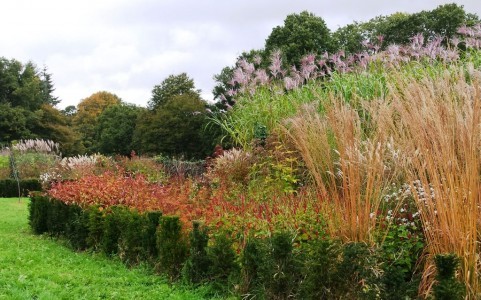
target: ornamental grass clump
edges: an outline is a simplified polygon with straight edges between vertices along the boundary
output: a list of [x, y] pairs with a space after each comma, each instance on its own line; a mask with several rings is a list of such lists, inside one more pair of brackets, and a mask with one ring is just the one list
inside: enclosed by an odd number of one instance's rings
[[399, 76], [395, 87], [391, 87], [390, 107], [384, 110], [385, 116], [381, 128], [393, 138], [398, 147], [408, 156], [404, 166], [410, 182], [418, 182], [412, 189], [419, 191], [413, 194], [421, 216], [429, 257], [425, 268], [420, 290], [427, 294], [432, 288], [435, 270], [432, 258], [438, 254], [453, 253], [460, 257], [460, 275], [467, 289], [467, 293], [470, 298], [478, 298], [481, 291], [479, 283], [480, 250], [478, 245], [480, 236], [479, 226], [481, 194], [479, 179], [481, 171], [481, 72], [473, 68], [446, 71], [443, 76], [436, 79], [426, 77], [420, 80]]
[[394, 164], [388, 166], [387, 161], [392, 158], [392, 154], [386, 142], [378, 139], [375, 135], [367, 137], [363, 130], [359, 114], [347, 104], [335, 98], [330, 98], [331, 104], [326, 107], [325, 114], [319, 113], [316, 106], [312, 105], [307, 106], [295, 117], [287, 119], [283, 126], [284, 131], [299, 152], [316, 186], [322, 206], [323, 215], [330, 216], [326, 220], [329, 233], [340, 238], [345, 241], [362, 242], [374, 242], [374, 233], [378, 225], [375, 218], [372, 218], [372, 213], [379, 211], [383, 194], [391, 184], [396, 171]]
[[14, 151], [18, 151], [23, 153], [28, 152], [42, 153], [55, 154], [59, 154], [59, 144], [51, 140], [35, 139], [29, 139], [25, 140], [21, 140], [13, 145], [12, 148]]

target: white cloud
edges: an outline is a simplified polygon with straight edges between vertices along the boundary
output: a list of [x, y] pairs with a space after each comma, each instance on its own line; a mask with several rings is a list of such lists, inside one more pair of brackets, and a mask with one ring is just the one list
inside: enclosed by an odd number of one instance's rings
[[[386, 15], [398, 11], [413, 12], [433, 9], [439, 5], [452, 2], [452, 0], [435, 0], [423, 1], [401, 0], [396, 1], [374, 0], [357, 1], [349, 0], [328, 1], [324, 0], [267, 0], [263, 1], [245, 0], [220, 1], [208, 0], [201, 1], [187, 0], [91, 0], [75, 1], [53, 0], [34, 1], [30, 0], [3, 0], [2, 5], [2, 15], [0, 25], [3, 29], [0, 56], [17, 59], [24, 62], [31, 60], [41, 66], [45, 64], [53, 75], [57, 95], [62, 101], [60, 107], [71, 105], [99, 90], [113, 92], [126, 101], [143, 105], [147, 103], [153, 86], [159, 83], [169, 75], [187, 72], [195, 81], [197, 87], [203, 90], [203, 98], [212, 99], [210, 92], [214, 86], [213, 75], [220, 72], [223, 67], [234, 64], [234, 59], [244, 51], [261, 48], [273, 27], [281, 25], [287, 15], [307, 10], [323, 18], [332, 30], [355, 20], [364, 21], [381, 14]], [[464, 5], [466, 10], [481, 15], [481, 1], [469, 0], [458, 0], [457, 4]]]

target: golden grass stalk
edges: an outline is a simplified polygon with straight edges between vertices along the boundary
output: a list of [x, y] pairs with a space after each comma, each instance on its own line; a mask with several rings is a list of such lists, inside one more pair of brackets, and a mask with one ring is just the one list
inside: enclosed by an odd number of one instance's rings
[[345, 241], [366, 242], [373, 242], [373, 233], [377, 224], [375, 216], [379, 209], [383, 192], [387, 186], [391, 183], [384, 160], [388, 151], [386, 145], [375, 138], [364, 137], [358, 113], [343, 101], [331, 97], [329, 104], [325, 104], [325, 115], [319, 114], [315, 105], [304, 106], [300, 113], [296, 116], [287, 120], [282, 127], [284, 132], [300, 153], [317, 187], [324, 209], [328, 229], [331, 235], [339, 237]]
[[[393, 135], [396, 144], [410, 157], [405, 166], [410, 182], [418, 181], [418, 192], [414, 194], [422, 220], [430, 258], [437, 254], [454, 253], [462, 258], [460, 278], [465, 282], [470, 299], [480, 297], [479, 274], [479, 219], [481, 158], [480, 154], [481, 146], [481, 73], [472, 69], [467, 79], [464, 70], [447, 72], [439, 79], [424, 78], [420, 80], [399, 77], [391, 93], [390, 109], [386, 109], [386, 104], [378, 106], [377, 113], [384, 112], [379, 118], [384, 123], [379, 129], [384, 131], [383, 136]], [[421, 286], [421, 292], [428, 294], [433, 282], [433, 264], [428, 261]]]

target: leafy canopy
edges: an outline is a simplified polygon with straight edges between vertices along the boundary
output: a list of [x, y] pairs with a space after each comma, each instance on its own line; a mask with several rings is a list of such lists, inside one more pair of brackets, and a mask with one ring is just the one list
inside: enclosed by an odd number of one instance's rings
[[266, 38], [265, 49], [267, 53], [272, 53], [272, 51], [279, 49], [284, 54], [288, 65], [298, 65], [302, 57], [308, 54], [321, 54], [326, 51], [330, 52], [333, 50], [330, 32], [324, 20], [307, 11], [304, 11], [299, 14], [290, 14], [284, 21], [284, 25], [275, 27], [267, 39]]
[[200, 96], [200, 90], [196, 90], [193, 79], [189, 78], [186, 73], [182, 73], [177, 75], [171, 75], [162, 81], [159, 85], [155, 85], [152, 91], [152, 97], [149, 102], [149, 106], [152, 110], [165, 104], [174, 97], [179, 95], [188, 94]]
[[77, 111], [73, 119], [73, 123], [77, 131], [81, 134], [82, 143], [88, 153], [94, 151], [94, 142], [95, 130], [98, 120], [97, 120], [104, 110], [111, 106], [119, 105], [121, 103], [121, 99], [114, 94], [104, 91], [100, 91], [82, 100], [77, 106]]

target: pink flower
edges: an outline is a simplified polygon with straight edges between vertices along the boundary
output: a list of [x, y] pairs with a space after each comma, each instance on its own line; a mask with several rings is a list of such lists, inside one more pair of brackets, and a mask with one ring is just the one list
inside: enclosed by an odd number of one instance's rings
[[314, 54], [310, 54], [302, 58], [301, 63], [301, 68], [300, 72], [303, 79], [308, 80], [317, 68], [315, 64], [315, 56]]
[[277, 50], [273, 52], [271, 56], [271, 64], [269, 67], [269, 69], [274, 77], [277, 77], [278, 74], [282, 74], [282, 63], [281, 54], [280, 50]]
[[464, 25], [460, 27], [457, 31], [458, 34], [463, 35], [467, 35], [468, 33], [468, 27], [465, 25]]
[[295, 88], [296, 86], [296, 85], [293, 79], [289, 77], [285, 77], [284, 80], [284, 85], [286, 89], [287, 90], [291, 90]]
[[269, 77], [267, 73], [264, 69], [260, 69], [255, 71], [255, 75], [256, 81], [257, 81], [262, 85], [264, 85], [268, 83], [269, 81]]

